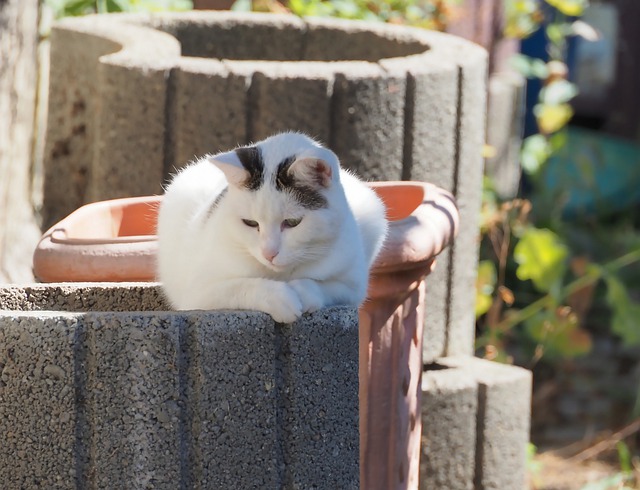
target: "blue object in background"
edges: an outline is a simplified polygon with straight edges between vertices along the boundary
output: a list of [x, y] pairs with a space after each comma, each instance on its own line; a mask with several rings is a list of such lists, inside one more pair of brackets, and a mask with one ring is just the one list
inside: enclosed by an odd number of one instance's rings
[[567, 129], [567, 142], [547, 163], [542, 172], [539, 189], [541, 204], [549, 209], [562, 207], [562, 216], [568, 219], [575, 219], [595, 217], [604, 217], [636, 207], [640, 202], [640, 145], [618, 138], [605, 135], [599, 132], [571, 127]]

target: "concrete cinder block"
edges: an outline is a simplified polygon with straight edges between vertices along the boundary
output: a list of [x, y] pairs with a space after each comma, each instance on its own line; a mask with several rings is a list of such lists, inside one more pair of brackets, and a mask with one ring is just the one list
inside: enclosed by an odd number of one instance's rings
[[194, 159], [208, 153], [215, 154], [248, 142], [246, 133], [247, 123], [246, 81], [244, 76], [240, 76], [232, 72], [220, 60], [181, 57], [178, 69], [172, 71], [169, 117], [168, 121], [172, 140], [167, 145], [166, 152], [172, 152], [164, 157], [168, 166], [165, 170], [165, 177]]
[[281, 481], [283, 441], [277, 404], [281, 395], [276, 386], [276, 336], [274, 323], [264, 314], [253, 312], [230, 314], [211, 312], [185, 318], [187, 326], [187, 357], [187, 373], [185, 395], [187, 411], [185, 421], [188, 428], [188, 449], [187, 464], [192, 488], [233, 488], [240, 482], [248, 488], [277, 488]]
[[98, 101], [98, 60], [100, 56], [116, 51], [120, 46], [112, 40], [75, 30], [65, 29], [63, 24], [52, 28], [51, 36], [49, 101], [47, 132], [44, 161], [44, 194], [43, 219], [45, 228], [87, 202], [87, 187], [90, 183], [96, 128], [95, 112]]
[[437, 256], [433, 269], [429, 276], [425, 279], [427, 292], [424, 306], [426, 313], [425, 319], [422, 352], [424, 363], [430, 363], [445, 355], [448, 338], [448, 310], [450, 285], [449, 278], [449, 261], [450, 251], [448, 247]]
[[329, 141], [331, 121], [331, 94], [335, 67], [324, 63], [305, 62], [261, 63], [251, 62], [227, 61], [226, 65], [235, 73], [244, 73], [250, 86], [248, 93], [248, 140], [257, 141], [282, 131], [301, 131], [324, 142]]
[[388, 73], [378, 65], [363, 63], [352, 63], [348, 71], [336, 74], [333, 91], [332, 134], [329, 145], [336, 153], [345, 167], [355, 170], [363, 178], [369, 180], [400, 180], [402, 176], [404, 136], [403, 132], [404, 118], [406, 78], [402, 72]]
[[[88, 16], [83, 18], [66, 19], [57, 23], [52, 29], [50, 86], [48, 120], [44, 162], [45, 181], [44, 190], [44, 226], [48, 226], [89, 200], [117, 196], [107, 184], [110, 178], [114, 180], [113, 185], [123, 185], [119, 195], [142, 189], [160, 188], [151, 176], [159, 175], [155, 168], [145, 178], [141, 172], [163, 161], [162, 146], [157, 144], [157, 138], [164, 139], [164, 102], [166, 82], [158, 79], [158, 71], [163, 78], [170, 61], [180, 56], [180, 44], [169, 35], [147, 28], [115, 22], [108, 16]], [[124, 172], [125, 178], [109, 177], [111, 168], [117, 175]], [[121, 159], [128, 163], [129, 172], [120, 168]], [[139, 131], [144, 128], [150, 129], [148, 134], [140, 136]], [[135, 137], [122, 138], [123, 134], [139, 134]], [[105, 69], [105, 62], [112, 67]]]
[[[57, 285], [48, 294], [36, 288], [10, 286], [0, 289], [0, 428], [8, 439], [0, 449], [0, 477], [13, 488], [166, 488], [357, 488], [359, 484], [358, 403], [358, 333], [356, 309], [343, 307], [322, 310], [287, 326], [276, 325], [267, 314], [256, 312], [216, 312], [116, 311], [131, 288], [127, 286]], [[60, 310], [87, 307], [91, 296], [114, 306], [102, 312], [22, 311], [43, 309], [36, 297]], [[162, 309], [161, 297], [155, 305], [139, 301], [156, 296], [155, 285], [146, 285], [151, 293], [139, 295], [138, 304]], [[317, 471], [308, 471], [310, 461]]]
[[476, 421], [477, 440], [476, 445], [474, 489], [508, 489], [518, 490], [526, 488], [526, 451], [529, 438], [529, 430], [532, 376], [530, 372], [522, 368], [488, 361], [470, 356], [458, 356], [440, 359], [438, 364], [464, 371], [474, 378], [478, 385], [478, 405]]
[[410, 30], [387, 24], [379, 23], [364, 23], [350, 20], [314, 17], [305, 18], [306, 26], [305, 47], [302, 59], [312, 61], [337, 61], [352, 60], [376, 62], [381, 59], [407, 56], [428, 50], [428, 44], [416, 38]]
[[133, 16], [130, 21], [152, 26], [175, 36], [181, 44], [184, 56], [222, 59], [287, 61], [300, 60], [304, 47], [305, 22], [297, 16], [275, 14], [228, 12], [221, 11], [211, 12], [195, 11], [178, 14], [162, 13], [151, 16]]
[[87, 350], [85, 360], [78, 368], [78, 377], [84, 378], [77, 388], [84, 403], [79, 404], [82, 416], [76, 429], [82, 442], [78, 452], [83, 461], [78, 469], [80, 488], [148, 488], [151, 484], [158, 488], [175, 487], [181, 476], [180, 397], [180, 378], [178, 357], [180, 352], [180, 333], [169, 314], [89, 314], [84, 317], [86, 328], [86, 343], [78, 348]]
[[[108, 58], [102, 60], [99, 70], [102, 103], [97, 113], [97, 131], [102, 135], [95, 143], [96, 154], [89, 193], [90, 200], [100, 200], [121, 197], [161, 194], [162, 190], [161, 184], [164, 176], [165, 160], [164, 145], [157, 143], [164, 141], [167, 128], [165, 120], [167, 85], [171, 66], [162, 62], [155, 66], [131, 66]], [[135, 134], [137, 138], [127, 138], [122, 136]]]
[[359, 468], [359, 445], [355, 442], [359, 437], [357, 414], [358, 410], [358, 359], [351, 354], [358, 346], [358, 331], [352, 327], [357, 321], [356, 311], [352, 310], [350, 315], [341, 310], [329, 309], [321, 312], [317, 326], [310, 330], [300, 321], [288, 326], [278, 326], [282, 340], [278, 359], [279, 389], [290, 390], [288, 396], [280, 398], [286, 402], [281, 408], [285, 421], [284, 426], [287, 443], [284, 456], [285, 466], [285, 486], [289, 488], [328, 488], [359, 489], [359, 478], [352, 474], [349, 478], [350, 468]]
[[487, 143], [492, 146], [496, 154], [486, 160], [486, 173], [491, 176], [497, 193], [504, 199], [509, 199], [515, 197], [519, 188], [521, 170], [519, 153], [522, 144], [525, 106], [525, 80], [521, 75], [511, 72], [494, 73], [489, 80], [489, 97], [487, 121]]
[[423, 373], [422, 380], [422, 451], [420, 463], [420, 489], [474, 490], [476, 446], [476, 418], [478, 406], [478, 384], [472, 373], [456, 367], [450, 368], [437, 364], [430, 364]]
[[451, 275], [447, 355], [472, 355], [475, 326], [475, 304], [476, 290], [475, 285], [477, 273], [479, 243], [480, 215], [482, 196], [483, 161], [482, 150], [485, 134], [486, 92], [486, 72], [487, 66], [486, 53], [482, 48], [472, 45], [465, 45], [458, 48], [466, 55], [459, 57], [458, 133], [456, 141], [456, 166], [454, 195], [458, 204], [460, 215], [460, 230], [451, 247], [450, 271]]
[[75, 388], [77, 355], [75, 340], [82, 328], [82, 320], [76, 315], [40, 314], [23, 314], [2, 312], [0, 319], [0, 431], [3, 435], [3, 441], [0, 445], [0, 480], [4, 488], [75, 488], [76, 468], [76, 436], [75, 429], [78, 417]]
[[38, 284], [5, 286], [0, 288], [0, 310], [25, 311], [55, 311], [78, 312], [101, 311], [121, 312], [132, 311], [162, 311], [168, 309], [168, 303], [165, 302], [160, 285], [156, 283], [62, 283], [52, 284]]

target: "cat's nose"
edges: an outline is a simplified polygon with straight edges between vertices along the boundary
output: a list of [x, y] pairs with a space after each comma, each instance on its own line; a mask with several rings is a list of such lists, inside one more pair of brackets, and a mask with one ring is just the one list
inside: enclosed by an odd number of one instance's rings
[[278, 251], [267, 250], [263, 250], [262, 252], [264, 257], [270, 262], [274, 262], [273, 261], [278, 254]]

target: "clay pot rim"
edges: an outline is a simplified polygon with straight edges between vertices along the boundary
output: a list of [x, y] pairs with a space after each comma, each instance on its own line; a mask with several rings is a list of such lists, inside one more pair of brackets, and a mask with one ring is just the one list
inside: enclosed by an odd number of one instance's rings
[[[81, 237], [74, 235], [74, 228], [81, 229], [81, 222], [97, 212], [103, 213], [103, 228], [105, 216], [120, 220], [125, 207], [138, 206], [149, 214], [145, 218], [148, 231], [155, 228], [155, 211], [163, 196], [142, 196], [101, 201], [84, 205], [53, 226], [43, 235], [34, 253], [34, 273], [42, 282], [111, 281], [127, 281], [134, 277], [136, 281], [155, 279], [154, 260], [157, 247], [157, 236], [153, 233], [140, 234], [132, 233], [125, 236]], [[371, 182], [371, 187], [379, 193], [387, 206], [390, 219], [390, 231], [385, 246], [372, 269], [372, 276], [417, 268], [424, 269], [428, 273], [432, 259], [447, 246], [458, 230], [458, 214], [454, 199], [451, 194], [429, 183], [402, 181]], [[135, 268], [136, 272], [129, 276], [125, 268]], [[136, 260], [144, 260], [144, 266], [134, 265]], [[149, 269], [145, 275], [143, 268]], [[118, 233], [112, 225], [111, 230]], [[120, 261], [117, 266], [113, 261]]]

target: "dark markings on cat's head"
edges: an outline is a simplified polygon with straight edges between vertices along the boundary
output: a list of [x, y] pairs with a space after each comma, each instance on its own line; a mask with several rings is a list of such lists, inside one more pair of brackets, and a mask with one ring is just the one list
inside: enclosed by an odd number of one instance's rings
[[249, 174], [249, 176], [243, 184], [248, 190], [256, 191], [263, 185], [264, 163], [260, 149], [254, 145], [249, 147], [242, 147], [235, 150], [239, 160]]
[[302, 206], [310, 210], [314, 210], [328, 207], [328, 203], [326, 199], [320, 192], [309, 185], [296, 181], [295, 177], [289, 172], [290, 166], [296, 161], [296, 156], [291, 156], [282, 161], [278, 166], [275, 175], [275, 185], [277, 190], [290, 193], [295, 200]]
[[215, 198], [212, 202], [207, 212], [207, 218], [211, 216], [217, 208], [222, 200], [225, 196], [227, 194], [228, 188], [229, 187], [225, 187]]

